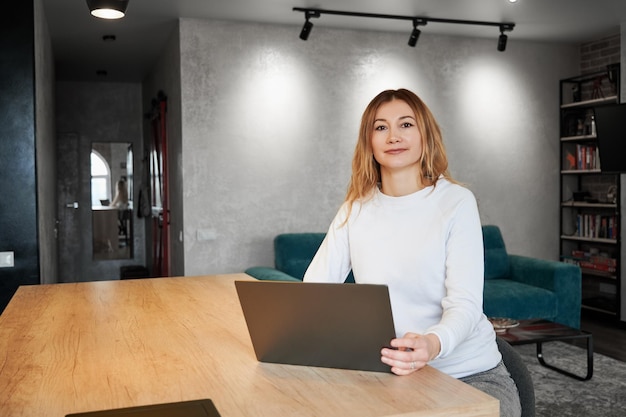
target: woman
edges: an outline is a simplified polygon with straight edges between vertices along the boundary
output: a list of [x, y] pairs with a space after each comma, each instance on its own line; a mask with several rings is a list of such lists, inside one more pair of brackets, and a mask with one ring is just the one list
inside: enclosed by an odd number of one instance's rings
[[125, 179], [122, 178], [116, 182], [116, 194], [113, 200], [110, 205], [111, 207], [115, 207], [121, 210], [126, 210], [129, 206], [129, 199], [128, 190]]
[[519, 396], [515, 385], [501, 360], [493, 328], [482, 311], [483, 275], [484, 266], [482, 232], [476, 201], [471, 192], [451, 179], [440, 129], [429, 109], [413, 92], [402, 89], [383, 91], [370, 102], [363, 115], [352, 165], [352, 175], [345, 202], [334, 219], [322, 244], [305, 274], [304, 280], [311, 282], [342, 282], [352, 268], [356, 283], [386, 284], [389, 290], [397, 338], [390, 342], [394, 349], [382, 348], [381, 359], [396, 375], [407, 375], [429, 364], [484, 391], [500, 400], [502, 416], [520, 416]]

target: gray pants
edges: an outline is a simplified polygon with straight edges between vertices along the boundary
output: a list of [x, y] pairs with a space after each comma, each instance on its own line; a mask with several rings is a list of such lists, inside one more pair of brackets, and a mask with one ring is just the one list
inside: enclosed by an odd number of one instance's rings
[[521, 413], [521, 407], [518, 389], [503, 362], [501, 361], [496, 367], [490, 370], [460, 378], [460, 380], [494, 397], [500, 401], [500, 417], [520, 417]]

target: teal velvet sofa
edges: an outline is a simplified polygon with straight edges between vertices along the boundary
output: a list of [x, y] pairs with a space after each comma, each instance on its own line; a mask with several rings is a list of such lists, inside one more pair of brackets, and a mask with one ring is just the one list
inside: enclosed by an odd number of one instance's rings
[[[244, 272], [258, 279], [263, 280], [300, 281], [303, 279], [305, 272], [322, 242], [326, 233], [290, 233], [277, 235], [274, 240], [275, 267], [255, 267], [249, 268]], [[351, 271], [345, 282], [354, 283], [354, 278]]]
[[[484, 313], [490, 317], [506, 317], [516, 319], [541, 318], [578, 328], [580, 324], [581, 292], [581, 272], [579, 267], [559, 262], [508, 254], [499, 227], [492, 225], [482, 226], [485, 262], [484, 305]], [[274, 241], [275, 259], [275, 267], [254, 267], [247, 269], [246, 273], [258, 279], [267, 280], [300, 281], [324, 237], [325, 233], [296, 233], [277, 235]], [[345, 282], [355, 282], [352, 273]]]

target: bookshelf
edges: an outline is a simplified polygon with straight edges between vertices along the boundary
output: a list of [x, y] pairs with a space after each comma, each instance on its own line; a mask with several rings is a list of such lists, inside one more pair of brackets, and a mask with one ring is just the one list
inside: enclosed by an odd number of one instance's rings
[[626, 298], [622, 294], [626, 289], [626, 285], [622, 285], [621, 263], [622, 253], [621, 242], [623, 214], [621, 175], [602, 172], [601, 155], [597, 140], [594, 109], [600, 106], [619, 103], [619, 64], [609, 65], [605, 71], [560, 80], [560, 246], [560, 261], [580, 265], [582, 272], [582, 308], [598, 312], [621, 321], [626, 321]]

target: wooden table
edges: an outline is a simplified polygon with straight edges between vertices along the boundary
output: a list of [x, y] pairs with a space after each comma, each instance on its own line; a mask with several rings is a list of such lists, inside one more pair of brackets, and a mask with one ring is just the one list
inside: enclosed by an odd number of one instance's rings
[[222, 416], [326, 416], [498, 416], [498, 400], [429, 367], [404, 378], [390, 374], [260, 363], [255, 358], [233, 282], [237, 279], [252, 279], [244, 274], [91, 282], [20, 287], [0, 318], [0, 416], [62, 417], [69, 413], [208, 398], [212, 399]]

